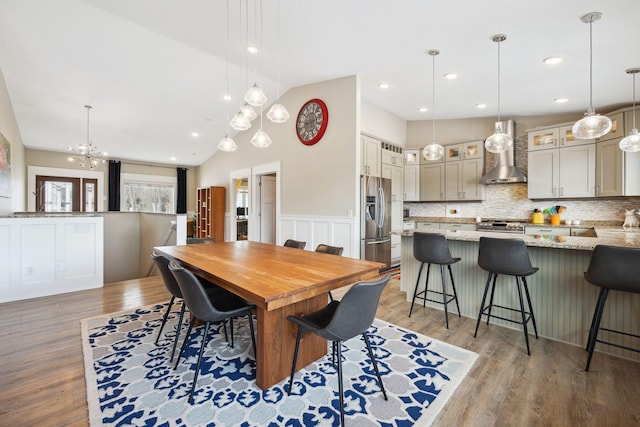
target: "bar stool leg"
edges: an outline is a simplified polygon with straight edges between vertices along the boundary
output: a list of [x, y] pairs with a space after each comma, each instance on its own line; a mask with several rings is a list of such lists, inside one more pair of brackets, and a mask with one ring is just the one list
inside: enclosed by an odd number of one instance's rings
[[409, 317], [411, 317], [412, 311], [415, 301], [418, 292], [418, 288], [421, 275], [423, 269], [424, 263], [421, 263], [420, 266], [418, 276], [417, 278], [413, 296], [409, 314]]
[[527, 322], [526, 315], [524, 307], [524, 303], [521, 286], [520, 280], [520, 276], [515, 276], [518, 293], [520, 305], [520, 308], [522, 319], [523, 330], [527, 348], [527, 352], [529, 356], [530, 354], [529, 342], [528, 337]]
[[460, 311], [457, 294], [453, 277], [451, 267], [451, 265], [448, 265], [449, 274], [451, 279], [451, 283], [454, 296], [454, 298], [458, 312], [460, 318], [461, 316]]
[[448, 329], [449, 328], [448, 321], [448, 313], [447, 302], [446, 285], [445, 278], [444, 265], [440, 265], [440, 271], [442, 286], [443, 303], [444, 307], [445, 319], [446, 328]]
[[423, 308], [426, 308], [426, 304], [428, 287], [429, 280], [430, 274], [430, 269], [431, 265], [430, 262], [427, 266], [427, 271], [425, 281], [425, 285], [423, 303]]
[[493, 307], [493, 303], [494, 297], [495, 292], [496, 282], [498, 275], [497, 273], [493, 273], [493, 281], [490, 298], [490, 302], [488, 307], [487, 320], [487, 325], [489, 325], [490, 320], [491, 316], [491, 312]]
[[530, 313], [530, 315], [534, 329], [536, 339], [539, 339], [537, 329], [534, 313], [529, 292], [528, 287], [526, 280], [526, 279], [523, 275], [522, 279], [524, 286], [525, 294], [528, 302]]
[[490, 284], [493, 273], [489, 272], [484, 291], [480, 309], [477, 320], [474, 335], [474, 337], [476, 337], [480, 321], [485, 307], [485, 303]]
[[595, 346], [602, 316], [605, 304], [608, 294], [608, 288], [602, 288], [599, 295], [598, 300], [594, 314], [594, 318], [592, 322], [593, 325], [590, 334], [590, 339], [588, 345], [588, 357], [586, 366], [584, 371], [589, 371], [589, 369]]

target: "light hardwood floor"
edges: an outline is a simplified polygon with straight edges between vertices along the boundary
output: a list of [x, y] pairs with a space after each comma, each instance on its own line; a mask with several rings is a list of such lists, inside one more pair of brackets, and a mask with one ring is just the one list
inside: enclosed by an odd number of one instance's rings
[[[640, 363], [596, 353], [589, 374], [583, 371], [586, 355], [584, 349], [544, 339], [531, 341], [532, 356], [527, 356], [521, 331], [482, 323], [477, 338], [472, 338], [476, 320], [449, 315], [450, 329], [445, 329], [443, 311], [419, 307], [408, 319], [409, 306], [397, 280], [392, 280], [383, 293], [377, 317], [446, 342], [477, 352], [480, 357], [441, 413], [434, 426], [624, 426], [640, 425]], [[106, 285], [99, 289], [22, 301], [0, 304], [0, 426], [87, 426], [88, 420], [79, 319], [167, 301], [170, 297], [157, 277]]]

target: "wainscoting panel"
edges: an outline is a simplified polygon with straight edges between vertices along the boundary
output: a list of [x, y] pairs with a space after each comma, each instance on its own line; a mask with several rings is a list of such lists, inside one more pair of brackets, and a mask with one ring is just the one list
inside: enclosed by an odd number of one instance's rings
[[[591, 251], [528, 247], [532, 265], [541, 268], [538, 272], [527, 278], [539, 335], [548, 338], [582, 346], [586, 345], [590, 324], [600, 288], [587, 283], [583, 275], [587, 268], [591, 257]], [[452, 256], [463, 258], [452, 267], [462, 316], [477, 318], [488, 273], [477, 265], [478, 243], [448, 240]], [[603, 316], [601, 326], [636, 334], [640, 333], [640, 295], [610, 291]], [[401, 289], [407, 293], [407, 300], [411, 302], [420, 264], [413, 256], [413, 238], [402, 237], [402, 260]], [[510, 276], [499, 276], [496, 285], [494, 304], [518, 308], [518, 296], [514, 278]], [[637, 349], [638, 339], [600, 331], [599, 338]], [[613, 354], [635, 360], [640, 360], [640, 354], [597, 343], [596, 350]], [[431, 267], [429, 289], [441, 290], [441, 280], [438, 266]], [[520, 325], [492, 318], [491, 325], [500, 325], [519, 330]], [[516, 319], [517, 313], [506, 313], [498, 309], [495, 314]], [[425, 265], [418, 289], [423, 289], [427, 266]], [[482, 331], [486, 324], [486, 315], [478, 333], [477, 339], [482, 339]], [[426, 306], [441, 310], [443, 305], [427, 302]], [[455, 303], [449, 303], [449, 316], [455, 311]], [[529, 324], [530, 340], [533, 335], [533, 326]], [[532, 351], [535, 351], [535, 340], [532, 340]], [[450, 292], [449, 278], [447, 274], [447, 285]], [[422, 309], [421, 304], [413, 310]]]
[[316, 246], [322, 243], [334, 246], [339, 246], [344, 247], [343, 256], [355, 258], [359, 258], [359, 250], [356, 221], [356, 218], [350, 217], [317, 217], [290, 215], [281, 215], [280, 223], [278, 229], [278, 244], [282, 244], [287, 239], [293, 239], [306, 242], [306, 250], [315, 250]]

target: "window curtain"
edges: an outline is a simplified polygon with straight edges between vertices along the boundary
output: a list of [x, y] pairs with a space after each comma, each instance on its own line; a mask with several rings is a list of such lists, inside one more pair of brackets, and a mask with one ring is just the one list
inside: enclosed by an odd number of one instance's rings
[[108, 175], [108, 179], [109, 183], [108, 188], [108, 211], [120, 211], [120, 185], [121, 161], [109, 160]]
[[187, 210], [187, 168], [177, 168], [177, 195], [176, 214], [186, 214]]

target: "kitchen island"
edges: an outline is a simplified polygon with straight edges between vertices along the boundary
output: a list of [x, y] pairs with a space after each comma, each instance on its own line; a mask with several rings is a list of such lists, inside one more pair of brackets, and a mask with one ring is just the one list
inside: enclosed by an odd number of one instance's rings
[[[528, 247], [532, 264], [540, 269], [536, 274], [527, 278], [540, 336], [585, 347], [591, 320], [597, 299], [599, 288], [588, 283], [582, 275], [588, 266], [593, 248], [598, 244], [629, 247], [640, 247], [640, 233], [635, 230], [624, 231], [621, 227], [611, 228], [595, 228], [596, 237], [525, 235], [471, 231], [449, 231], [438, 229], [422, 229], [418, 231], [444, 234], [447, 238], [452, 256], [461, 258], [460, 262], [452, 266], [462, 316], [477, 318], [487, 275], [477, 264], [479, 241], [480, 237], [507, 238], [521, 238]], [[602, 326], [637, 334], [640, 330], [640, 295], [612, 291], [609, 295], [602, 322]], [[413, 256], [413, 233], [419, 230], [406, 230], [402, 232], [401, 275], [401, 290], [406, 292], [408, 301], [412, 298], [420, 264]], [[514, 279], [509, 276], [498, 276], [494, 303], [507, 306], [517, 306], [517, 293]], [[625, 350], [599, 344], [595, 349], [635, 360], [640, 360], [640, 354]], [[638, 340], [601, 331], [600, 337], [631, 347], [638, 347]], [[430, 289], [440, 289], [439, 269], [433, 268], [429, 277]], [[520, 329], [519, 325], [492, 318], [491, 324]], [[442, 305], [426, 301], [428, 307], [443, 310]], [[450, 329], [456, 327], [455, 316], [449, 314]], [[482, 339], [482, 331], [487, 325], [481, 324], [477, 339]], [[536, 353], [535, 338], [531, 343], [531, 352]], [[421, 280], [420, 289], [424, 288], [425, 267]], [[524, 347], [524, 340], [512, 344]], [[450, 311], [455, 312], [455, 306], [449, 306]], [[419, 309], [417, 300], [414, 311]]]

